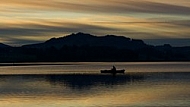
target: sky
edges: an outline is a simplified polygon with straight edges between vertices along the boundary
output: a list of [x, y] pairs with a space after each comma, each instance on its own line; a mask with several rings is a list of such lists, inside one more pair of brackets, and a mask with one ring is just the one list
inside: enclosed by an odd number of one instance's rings
[[0, 0], [0, 43], [8, 44], [13, 46], [17, 46], [25, 44], [37, 43], [42, 42], [51, 38], [56, 37], [61, 37], [73, 33], [81, 32], [88, 33], [95, 35], [101, 36], [109, 34], [124, 36], [136, 39], [142, 39], [152, 44], [169, 43], [180, 46], [183, 45], [190, 45], [190, 0]]

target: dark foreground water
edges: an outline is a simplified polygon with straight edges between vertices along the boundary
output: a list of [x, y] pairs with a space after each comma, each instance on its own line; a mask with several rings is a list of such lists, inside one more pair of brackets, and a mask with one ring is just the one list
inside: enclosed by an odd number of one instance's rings
[[[20, 66], [0, 66], [0, 107], [127, 107], [150, 107], [154, 106], [161, 107], [190, 107], [190, 74], [189, 63], [86, 63], [64, 64], [53, 64], [55, 65], [47, 64], [38, 64], [40, 65], [32, 64], [20, 64]], [[127, 69], [128, 70], [127, 74], [114, 76], [107, 74], [100, 74], [98, 69], [105, 69], [111, 67], [112, 64], [116, 65], [116, 67]]]

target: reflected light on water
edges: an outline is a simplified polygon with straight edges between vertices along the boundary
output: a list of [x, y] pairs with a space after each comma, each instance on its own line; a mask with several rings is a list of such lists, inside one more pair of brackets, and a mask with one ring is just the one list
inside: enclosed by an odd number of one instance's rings
[[[56, 74], [75, 73], [98, 73], [100, 70], [105, 69], [109, 69], [114, 65], [119, 69], [125, 69], [127, 73], [128, 72], [190, 72], [190, 62], [71, 62], [61, 62], [59, 63], [18, 63], [10, 64], [3, 63], [5, 64], [0, 64], [0, 74]], [[16, 66], [11, 66], [14, 65]]]
[[[104, 63], [103, 66], [99, 62], [97, 65], [93, 63], [93, 64], [78, 63], [77, 65], [49, 65], [11, 66], [6, 66], [0, 67], [0, 107], [98, 107], [127, 107], [125, 106], [134, 107], [145, 107], [156, 106], [161, 107], [165, 106], [186, 107], [190, 106], [190, 73], [188, 67], [185, 68], [186, 72], [182, 68], [180, 72], [167, 72], [169, 68], [165, 69], [166, 65], [162, 63], [159, 65], [158, 63], [150, 65], [149, 70], [157, 71], [154, 67], [162, 67], [163, 72], [140, 72], [127, 73], [123, 75], [118, 75], [115, 77], [111, 75], [104, 74], [100, 74], [94, 69], [101, 69], [110, 67], [110, 63]], [[147, 63], [138, 63], [134, 65], [131, 63], [126, 65], [126, 63], [118, 63], [115, 65], [119, 68], [123, 68], [126, 67], [132, 69], [136, 65], [140, 67], [144, 71], [147, 67]], [[188, 63], [179, 64], [173, 63], [169, 63], [169, 66], [179, 66], [178, 71], [182, 67], [186, 66]], [[74, 70], [77, 68], [76, 73]], [[71, 67], [76, 66], [73, 68]], [[67, 71], [72, 70], [69, 72]]]
[[[190, 88], [189, 79], [185, 79], [181, 78], [181, 81], [172, 81], [172, 79], [164, 81], [159, 81], [163, 79], [153, 75], [148, 75], [152, 78], [157, 78], [157, 81], [153, 81], [146, 76], [141, 77], [137, 77], [132, 75], [118, 75], [117, 77], [113, 77], [110, 75], [88, 74], [64, 74], [62, 75], [23, 75], [1, 76], [0, 88], [0, 106], [5, 107], [52, 107], [63, 106], [69, 107], [73, 106], [82, 107], [94, 107], [99, 106], [104, 107], [106, 106], [111, 107], [120, 106], [118, 107], [133, 106], [152, 106], [156, 105], [161, 106], [167, 105], [170, 106], [175, 106], [176, 104], [179, 106], [185, 106], [190, 105], [189, 99], [190, 94], [189, 90]], [[183, 74], [177, 74], [180, 75], [190, 75], [189, 73]], [[93, 80], [88, 81], [90, 77]], [[79, 82], [73, 81], [73, 79], [78, 81]]]

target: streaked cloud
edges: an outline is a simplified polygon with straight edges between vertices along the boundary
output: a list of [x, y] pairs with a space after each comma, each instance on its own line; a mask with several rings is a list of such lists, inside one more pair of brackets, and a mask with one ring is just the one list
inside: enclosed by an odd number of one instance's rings
[[115, 0], [103, 0], [105, 1], [97, 0], [90, 0], [92, 1], [87, 0], [83, 0], [79, 2], [73, 0], [69, 1], [55, 0], [56, 1], [48, 0], [44, 0], [40, 1], [34, 0], [36, 1], [17, 0], [8, 0], [1, 2], [1, 6], [5, 7], [6, 8], [7, 6], [7, 10], [14, 11], [18, 10], [20, 8], [24, 8], [36, 10], [51, 11], [49, 10], [57, 11], [55, 10], [65, 11], [82, 12], [86, 13], [85, 12], [93, 13], [91, 12], [110, 13], [124, 13], [128, 12], [147, 13], [152, 13], [157, 14], [155, 13], [172, 14], [190, 14], [190, 7], [186, 6], [171, 4], [167, 3], [159, 3], [159, 1], [154, 2], [142, 0], [141, 1], [129, 0], [119, 0], [121, 1]]
[[43, 41], [52, 37], [64, 36], [62, 35], [78, 32], [84, 32], [99, 35], [111, 34], [122, 35], [127, 36], [133, 38], [145, 39], [164, 38], [190, 38], [189, 33], [190, 22], [189, 18], [190, 14], [190, 1], [186, 0], [176, 1], [178, 0], [143, 0], [139, 1], [133, 0], [92, 0], [82, 0], [78, 1], [74, 0], [65, 1], [61, 0], [35, 0], [31, 1], [21, 0], [3, 0], [0, 4], [0, 42], [11, 44], [22, 44], [29, 41], [34, 42]]
[[[75, 33], [80, 31], [83, 32], [90, 32], [98, 34], [98, 32], [111, 31], [117, 30], [112, 28], [102, 26], [79, 23], [69, 22], [54, 22], [50, 21], [50, 22], [45, 21], [47, 22], [31, 23], [25, 23], [17, 24], [11, 25], [13, 24], [7, 25], [9, 27], [0, 27], [0, 37], [3, 38], [7, 38], [7, 42], [10, 42], [11, 39], [16, 40], [21, 40], [24, 44], [25, 42], [23, 41], [28, 41], [28, 38], [32, 42], [37, 41], [35, 42], [42, 41], [52, 38], [51, 37], [59, 36], [63, 36], [72, 32]], [[14, 42], [13, 44], [15, 44]]]

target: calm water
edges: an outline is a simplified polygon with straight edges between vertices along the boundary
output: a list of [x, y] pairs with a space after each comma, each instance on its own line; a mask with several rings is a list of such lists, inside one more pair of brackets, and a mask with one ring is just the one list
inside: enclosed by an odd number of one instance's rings
[[[173, 106], [178, 107], [190, 107], [190, 62], [150, 62], [128, 63], [103, 63], [99, 62], [93, 63], [83, 63], [85, 62], [72, 63], [66, 62], [68, 63], [30, 63], [8, 64], [0, 64], [0, 107], [98, 107], [149, 107], [153, 106], [162, 107], [164, 106], [169, 107]], [[126, 74], [122, 75], [118, 75], [114, 77], [111, 75], [100, 74], [99, 71], [102, 69], [110, 69], [114, 65], [119, 69], [126, 69]], [[16, 66], [9, 66], [11, 65], [18, 65]]]

